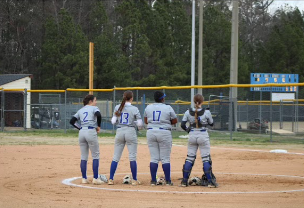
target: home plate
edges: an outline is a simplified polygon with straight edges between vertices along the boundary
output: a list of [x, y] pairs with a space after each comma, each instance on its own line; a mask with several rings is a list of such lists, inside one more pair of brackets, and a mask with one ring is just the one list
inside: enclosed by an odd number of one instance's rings
[[180, 135], [179, 138], [188, 138], [190, 136], [186, 135]]
[[272, 150], [269, 152], [274, 153], [287, 153], [287, 150], [279, 149], [274, 149], [276, 150]]

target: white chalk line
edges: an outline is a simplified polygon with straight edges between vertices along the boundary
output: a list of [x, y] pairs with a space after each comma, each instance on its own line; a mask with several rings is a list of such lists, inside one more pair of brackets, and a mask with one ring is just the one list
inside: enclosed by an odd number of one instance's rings
[[[142, 190], [135, 189], [137, 190], [131, 189], [119, 189], [107, 188], [99, 187], [93, 186], [95, 187], [77, 184], [72, 183], [72, 181], [79, 179], [81, 179], [81, 177], [74, 177], [72, 178], [64, 179], [62, 182], [63, 184], [71, 186], [85, 188], [92, 189], [96, 189], [110, 191], [129, 192], [133, 192], [154, 193], [175, 193], [182, 194], [256, 194], [277, 193], [284, 193], [299, 192], [303, 192], [304, 190], [304, 189], [291, 190], [271, 191], [252, 191], [244, 192], [246, 191], [240, 192], [242, 191], [228, 192], [230, 191], [225, 192], [219, 191], [221, 192], [216, 192], [198, 191], [194, 192], [193, 190], [192, 192], [186, 191], [173, 191], [153, 190]], [[300, 176], [281, 175], [261, 174], [236, 173], [217, 173], [217, 171], [216, 174], [235, 175], [240, 175], [261, 176], [267, 176], [280, 177], [295, 178], [304, 179], [304, 177]], [[114, 175], [122, 175], [129, 174], [131, 173], [118, 173]], [[140, 175], [149, 174], [151, 173], [138, 173]], [[173, 174], [176, 173], [181, 173], [179, 172], [172, 172]], [[106, 182], [105, 185], [107, 185]]]
[[[270, 153], [279, 154], [284, 154], [299, 155], [303, 155], [304, 157], [304, 153], [301, 153], [287, 152], [282, 153], [284, 152], [277, 153], [279, 152], [273, 152], [262, 150], [246, 149], [229, 148], [219, 147], [211, 147], [211, 149], [215, 149], [230, 150], [241, 151], [256, 152]], [[182, 147], [187, 147], [184, 145], [179, 145], [173, 144], [173, 146]]]
[[[97, 189], [109, 191], [135, 192], [154, 193], [169, 193], [190, 194], [255, 194], [276, 193], [285, 193], [296, 192], [300, 192], [304, 191], [304, 189], [291, 190], [273, 191], [263, 191], [251, 192], [253, 191], [245, 192], [239, 192], [241, 191], [233, 192], [198, 192], [176, 191], [172, 191], [150, 190], [144, 190], [122, 189], [116, 189], [97, 187], [88, 186], [71, 183], [75, 180], [82, 178], [80, 177], [74, 177], [72, 178], [64, 179], [62, 182], [63, 184], [71, 186], [84, 188], [93, 189]], [[241, 175], [262, 176], [269, 176], [282, 177], [297, 178], [304, 179], [304, 177], [300, 176], [281, 175], [259, 174], [237, 173], [220, 173], [214, 172], [217, 174], [226, 174]], [[229, 150], [242, 151], [246, 151], [257, 152], [270, 153], [272, 152], [262, 150], [244, 149], [230, 148], [212, 147], [210, 148], [217, 149]], [[300, 155], [304, 155], [304, 153], [298, 153], [289, 152], [285, 153], [274, 153], [277, 154], [287, 154]], [[129, 174], [131, 173], [118, 173], [114, 175], [122, 175]], [[187, 147], [184, 145], [177, 145], [173, 144], [173, 146], [183, 147]], [[149, 173], [137, 173], [140, 174], [151, 174]], [[171, 173], [175, 173], [177, 172], [173, 172]]]

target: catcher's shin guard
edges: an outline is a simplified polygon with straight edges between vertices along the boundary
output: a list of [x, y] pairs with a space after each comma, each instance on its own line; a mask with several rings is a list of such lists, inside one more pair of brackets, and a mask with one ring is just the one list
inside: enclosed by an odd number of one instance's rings
[[[216, 183], [216, 179], [213, 173], [212, 172], [212, 167], [210, 162], [204, 162], [203, 165], [203, 169], [204, 173], [203, 177], [205, 176], [207, 179], [208, 187], [211, 188], [217, 188], [218, 186], [217, 181]], [[206, 185], [203, 181], [202, 184], [204, 186]]]
[[183, 170], [182, 168], [183, 174], [183, 180], [182, 178], [181, 186], [188, 186], [188, 180], [190, 176], [192, 170], [193, 164], [194, 166], [195, 156], [193, 162], [191, 162], [187, 160], [186, 160], [184, 165], [183, 166]]
[[212, 170], [212, 168], [210, 162], [208, 161], [209, 162], [204, 162], [203, 165], [203, 169], [204, 173], [206, 176], [208, 181], [210, 181], [212, 178], [211, 174]]

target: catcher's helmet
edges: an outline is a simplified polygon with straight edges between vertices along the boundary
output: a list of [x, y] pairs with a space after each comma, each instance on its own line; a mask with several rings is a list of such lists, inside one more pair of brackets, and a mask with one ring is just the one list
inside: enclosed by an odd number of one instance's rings
[[123, 182], [121, 183], [126, 184], [131, 184], [132, 180], [132, 179], [131, 175], [126, 175], [125, 177], [124, 175]]
[[166, 181], [164, 177], [157, 177], [157, 181], [156, 185], [165, 185], [166, 183]]
[[190, 178], [188, 182], [190, 186], [191, 185], [193, 186], [200, 185], [201, 185], [201, 179], [198, 177], [194, 177]]
[[108, 180], [106, 176], [107, 175], [100, 174], [99, 176], [100, 180], [106, 183], [108, 182]]

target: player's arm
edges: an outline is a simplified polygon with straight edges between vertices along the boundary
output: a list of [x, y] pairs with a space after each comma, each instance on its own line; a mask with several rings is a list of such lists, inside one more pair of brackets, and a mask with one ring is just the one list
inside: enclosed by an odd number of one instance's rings
[[102, 118], [100, 111], [96, 111], [94, 115], [97, 117], [97, 128], [96, 129], [98, 133], [100, 131], [100, 127]]
[[118, 109], [118, 107], [116, 106], [113, 113], [113, 118], [112, 116], [111, 122], [113, 125], [116, 124], [118, 117], [115, 115], [117, 114], [115, 114]]
[[177, 117], [175, 113], [173, 108], [170, 106], [170, 112], [171, 118], [174, 118], [172, 119], [171, 120], [171, 125], [173, 125], [177, 123], [178, 122]]
[[214, 122], [213, 124], [213, 120], [210, 110], [206, 109], [205, 113], [207, 114], [207, 121], [210, 126], [213, 126]]
[[148, 120], [147, 117], [144, 117], [144, 120], [145, 124], [148, 124]]
[[80, 130], [80, 127], [76, 124], [77, 118], [73, 116], [70, 121], [70, 124], [76, 128], [76, 129]]
[[187, 132], [189, 133], [191, 129], [189, 125], [189, 127], [186, 126], [187, 120], [188, 122], [187, 115], [189, 114], [189, 110], [188, 109], [185, 113], [181, 122], [181, 128]]
[[182, 121], [181, 124], [181, 128], [184, 130], [189, 133], [191, 129], [191, 128], [186, 126], [187, 121]]

